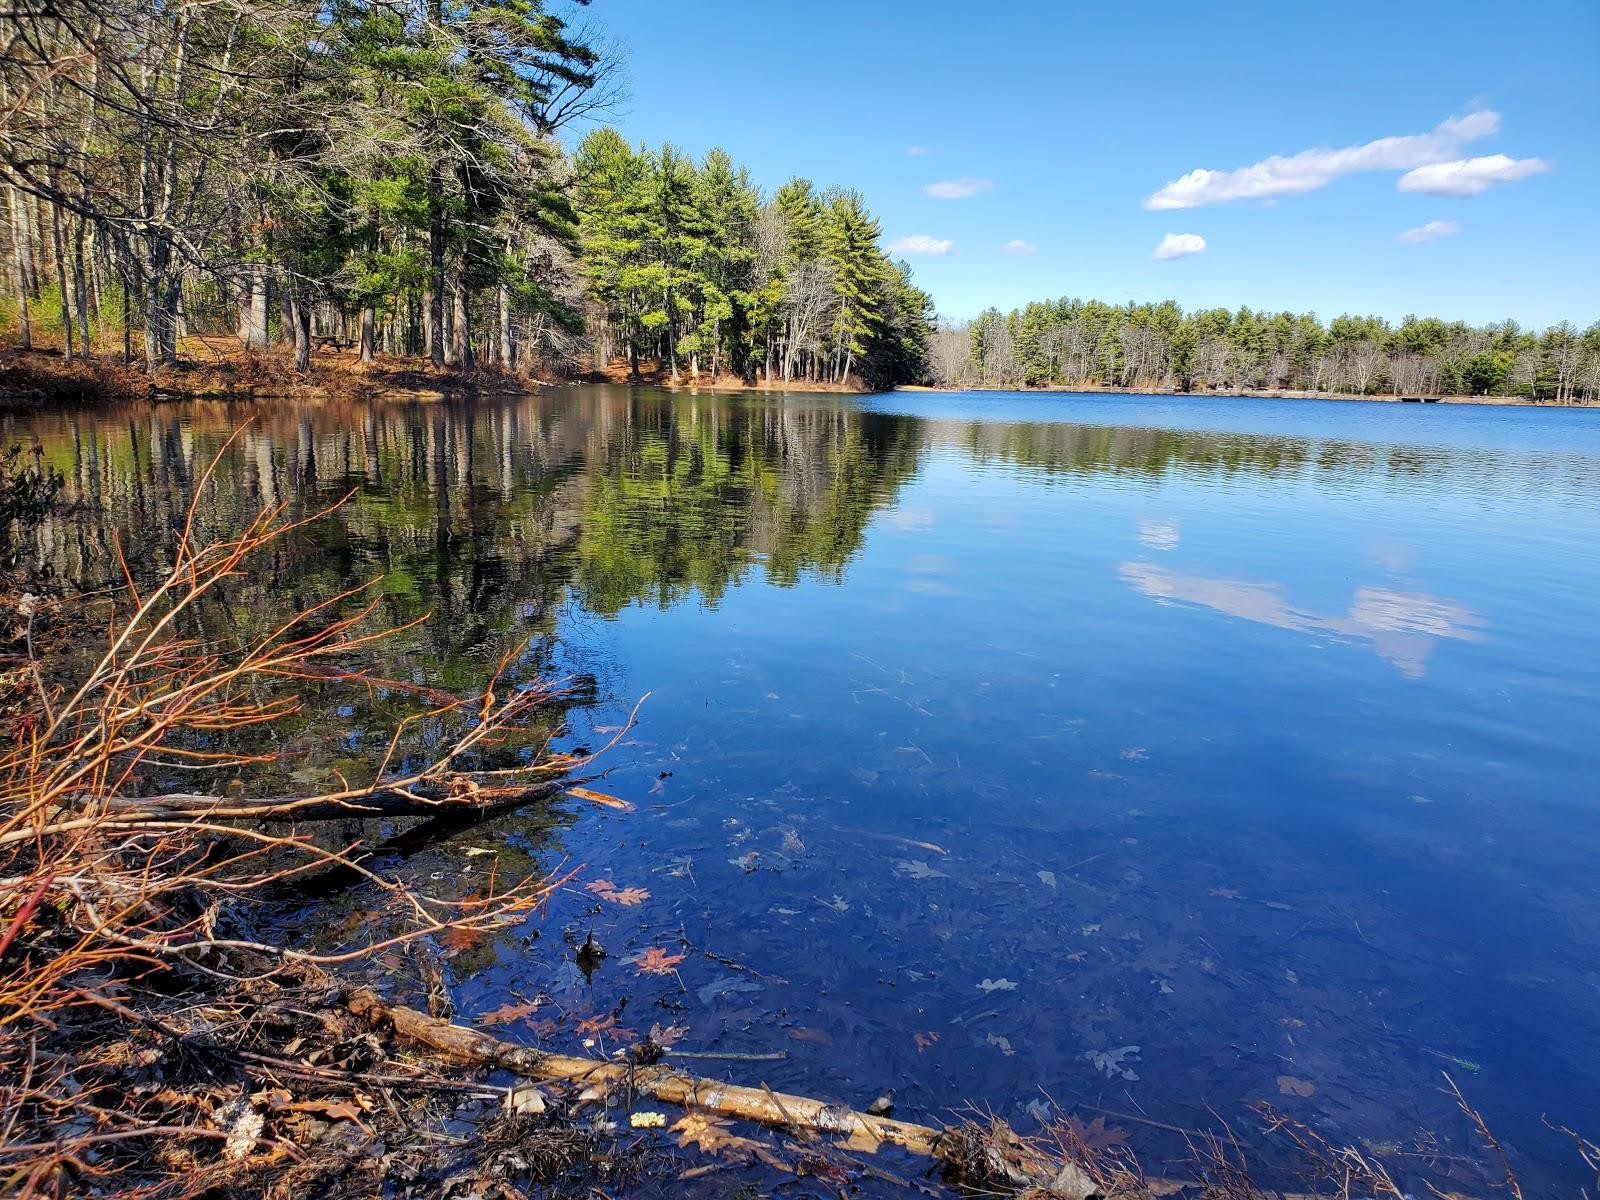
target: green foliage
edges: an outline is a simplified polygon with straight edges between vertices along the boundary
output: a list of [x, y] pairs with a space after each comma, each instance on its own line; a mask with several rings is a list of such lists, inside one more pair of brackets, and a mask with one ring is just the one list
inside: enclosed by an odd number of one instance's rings
[[716, 376], [726, 369], [747, 377], [759, 370], [838, 380], [859, 376], [875, 387], [923, 378], [931, 303], [911, 282], [908, 267], [890, 262], [878, 247], [879, 227], [858, 193], [835, 189], [819, 197], [807, 180], [790, 180], [766, 203], [743, 170], [717, 149], [697, 165], [669, 146], [632, 148], [612, 129], [592, 132], [576, 150], [574, 173], [582, 266], [589, 286], [636, 372], [642, 357], [654, 357], [677, 374], [682, 367]]

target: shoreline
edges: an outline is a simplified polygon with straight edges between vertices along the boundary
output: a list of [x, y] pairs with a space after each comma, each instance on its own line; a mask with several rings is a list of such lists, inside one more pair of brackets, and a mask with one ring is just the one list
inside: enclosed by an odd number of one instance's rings
[[334, 399], [435, 402], [464, 397], [529, 396], [550, 388], [582, 386], [642, 387], [687, 394], [789, 393], [852, 396], [901, 393], [923, 394], [1112, 395], [1224, 400], [1241, 398], [1567, 409], [1600, 409], [1600, 404], [1568, 403], [1500, 395], [1446, 395], [1410, 397], [1280, 389], [1176, 391], [1099, 385], [1069, 386], [959, 387], [906, 383], [875, 391], [855, 383], [801, 380], [766, 382], [727, 374], [714, 380], [683, 375], [675, 382], [653, 370], [631, 379], [621, 370], [593, 371], [569, 378], [545, 379], [509, 374], [484, 366], [471, 374], [439, 369], [416, 359], [382, 357], [366, 367], [345, 353], [315, 357], [310, 375], [301, 376], [278, 354], [215, 353], [207, 360], [188, 355], [176, 366], [152, 377], [139, 364], [125, 365], [111, 354], [66, 362], [54, 347], [0, 347], [0, 406], [16, 408], [56, 401], [72, 402], [202, 400]]
[[1081, 386], [1061, 385], [965, 388], [940, 385], [905, 384], [895, 387], [892, 392], [943, 393], [983, 392], [1001, 394], [1096, 394], [1208, 399], [1233, 399], [1238, 398], [1323, 400], [1396, 404], [1434, 404], [1571, 409], [1600, 408], [1600, 404], [1567, 404], [1515, 396], [1494, 396], [1448, 395], [1405, 397], [1391, 394], [1363, 394], [1307, 391], [1290, 389], [1250, 390], [1233, 389], [1180, 391], [1174, 389], [1152, 390], [1118, 386], [1094, 385]]
[[67, 362], [55, 347], [0, 345], [0, 407], [21, 408], [53, 402], [212, 400], [366, 400], [436, 402], [465, 397], [530, 396], [551, 388], [582, 386], [644, 387], [677, 393], [737, 394], [742, 392], [865, 395], [874, 393], [859, 384], [801, 380], [764, 382], [726, 374], [715, 380], [683, 374], [677, 382], [653, 370], [630, 379], [624, 371], [593, 371], [568, 378], [549, 379], [506, 373], [486, 364], [470, 373], [436, 368], [422, 359], [379, 356], [373, 364], [361, 365], [352, 353], [314, 355], [309, 375], [296, 372], [284, 353], [219, 352], [206, 345], [207, 357], [188, 351], [176, 366], [151, 376], [138, 361], [124, 365], [119, 351]]

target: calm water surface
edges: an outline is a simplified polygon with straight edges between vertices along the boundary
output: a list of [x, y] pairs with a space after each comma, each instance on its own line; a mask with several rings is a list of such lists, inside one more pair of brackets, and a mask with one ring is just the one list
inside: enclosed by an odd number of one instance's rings
[[[655, 1024], [682, 1027], [681, 1049], [789, 1054], [781, 1063], [694, 1063], [734, 1078], [863, 1104], [892, 1086], [901, 1117], [935, 1117], [971, 1100], [1028, 1127], [1030, 1101], [1193, 1128], [1267, 1098], [1336, 1138], [1402, 1151], [1432, 1128], [1449, 1154], [1471, 1146], [1470, 1132], [1437, 1088], [1447, 1070], [1486, 1113], [1529, 1178], [1552, 1185], [1582, 1178], [1539, 1114], [1600, 1132], [1600, 416], [1573, 411], [1145, 397], [896, 394], [865, 399], [682, 396], [587, 387], [478, 405], [284, 408], [261, 412], [224, 462], [214, 500], [235, 514], [284, 499], [298, 511], [356, 489], [352, 503], [274, 561], [264, 596], [288, 605], [385, 571], [385, 616], [438, 615], [388, 651], [387, 670], [465, 690], [520, 636], [536, 638], [523, 667], [573, 675], [581, 690], [565, 740], [597, 745], [650, 693], [604, 787], [639, 805], [630, 815], [583, 808], [510, 816], [409, 856], [398, 869], [471, 879], [494, 849], [505, 864], [563, 862], [649, 898], [623, 906], [574, 885], [559, 897], [539, 932], [459, 949], [450, 961], [464, 1018], [543, 996], [536, 1015], [501, 1032], [537, 1044], [606, 1050]], [[106, 577], [112, 536], [155, 550], [208, 456], [253, 408], [216, 404], [6, 418], [8, 439], [39, 438], [89, 507], [48, 539], [58, 571], [84, 580]], [[344, 700], [305, 729], [358, 762], [385, 742], [384, 705]], [[1156, 1170], [1181, 1147], [1169, 1131], [1114, 1115]], [[589, 982], [570, 963], [570, 941], [592, 930], [612, 956]], [[653, 946], [685, 956], [673, 975], [645, 976], [624, 960]], [[345, 896], [317, 910], [360, 913], [362, 898]], [[325, 779], [309, 754], [296, 778]], [[1450, 1162], [1400, 1157], [1400, 1170]]]

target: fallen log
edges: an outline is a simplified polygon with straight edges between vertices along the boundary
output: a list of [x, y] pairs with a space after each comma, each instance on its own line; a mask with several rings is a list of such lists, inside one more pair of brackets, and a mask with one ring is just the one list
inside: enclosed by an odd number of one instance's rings
[[531, 785], [452, 787], [434, 785], [310, 797], [234, 797], [199, 794], [173, 793], [147, 797], [116, 797], [108, 803], [112, 823], [128, 818], [167, 821], [195, 818], [280, 823], [358, 818], [467, 816], [478, 817], [525, 805], [570, 789], [581, 781], [564, 779]]
[[502, 1069], [536, 1080], [624, 1084], [661, 1102], [699, 1109], [767, 1125], [809, 1130], [849, 1138], [858, 1146], [893, 1145], [915, 1154], [955, 1163], [958, 1145], [939, 1128], [876, 1116], [802, 1096], [694, 1077], [667, 1068], [557, 1055], [521, 1046], [382, 1000], [372, 988], [359, 986], [348, 995], [346, 1005], [358, 1016], [446, 1056], [475, 1065]]

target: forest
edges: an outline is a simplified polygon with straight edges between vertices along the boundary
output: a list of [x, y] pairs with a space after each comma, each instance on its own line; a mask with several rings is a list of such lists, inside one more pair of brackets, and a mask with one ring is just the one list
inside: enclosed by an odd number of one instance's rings
[[697, 159], [672, 146], [634, 146], [605, 124], [622, 95], [619, 57], [599, 26], [565, 21], [536, 0], [229, 0], [152, 5], [136, 0], [67, 0], [11, 13], [9, 43], [0, 59], [1, 323], [16, 344], [141, 360], [151, 372], [176, 365], [182, 346], [209, 356], [281, 348], [302, 373], [323, 348], [422, 360], [442, 372], [500, 371], [526, 378], [641, 378], [878, 388], [922, 382], [951, 387], [1092, 386], [1195, 391], [1283, 390], [1362, 395], [1508, 395], [1559, 403], [1600, 400], [1600, 328], [1477, 326], [1431, 318], [1338, 317], [1065, 299], [935, 325], [932, 300], [880, 246], [880, 228], [859, 192], [794, 178], [768, 195], [721, 149]]
[[1112, 305], [1093, 300], [1065, 299], [1030, 303], [1005, 314], [992, 307], [970, 322], [942, 324], [932, 337], [929, 354], [932, 382], [949, 387], [1080, 386], [1124, 387], [1133, 390], [1285, 390], [1356, 395], [1510, 395], [1559, 403], [1600, 400], [1600, 322], [1582, 331], [1565, 322], [1536, 333], [1509, 321], [1483, 327], [1409, 315], [1396, 326], [1376, 316], [1338, 316], [1326, 324], [1311, 314], [1217, 308], [1185, 312], [1176, 303]]
[[437, 368], [579, 375], [623, 355], [635, 376], [646, 359], [666, 373], [885, 385], [922, 378], [932, 303], [878, 247], [879, 228], [857, 193], [792, 180], [769, 199], [719, 150], [697, 163], [670, 146], [638, 149], [600, 128], [569, 156], [560, 135], [606, 117], [619, 97], [618, 59], [597, 27], [570, 25], [535, 0], [333, 0], [232, 0], [152, 5], [135, 0], [72, 0], [17, 11], [0, 70], [6, 296], [0, 317], [22, 345], [58, 344], [68, 359], [101, 349], [140, 359], [153, 371], [176, 364], [183, 340], [216, 338], [253, 352], [284, 344], [302, 372], [319, 348], [355, 348], [364, 364], [379, 354], [419, 356]]

